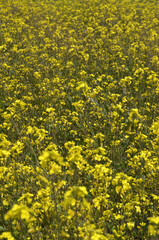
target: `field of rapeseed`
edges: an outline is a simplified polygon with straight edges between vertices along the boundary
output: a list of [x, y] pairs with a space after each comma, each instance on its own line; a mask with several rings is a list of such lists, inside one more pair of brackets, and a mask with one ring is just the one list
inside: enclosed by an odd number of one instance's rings
[[159, 4], [158, 0], [24, 0], [0, 0], [0, 239], [19, 240], [120, 240], [159, 239]]

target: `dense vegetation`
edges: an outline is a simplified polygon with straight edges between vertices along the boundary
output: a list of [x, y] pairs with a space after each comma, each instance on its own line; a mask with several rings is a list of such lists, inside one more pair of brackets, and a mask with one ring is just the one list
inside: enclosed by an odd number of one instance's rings
[[83, 240], [90, 240], [159, 239], [159, 4], [158, 0], [120, 0], [23, 0], [0, 0], [0, 217], [0, 239], [17, 240]]

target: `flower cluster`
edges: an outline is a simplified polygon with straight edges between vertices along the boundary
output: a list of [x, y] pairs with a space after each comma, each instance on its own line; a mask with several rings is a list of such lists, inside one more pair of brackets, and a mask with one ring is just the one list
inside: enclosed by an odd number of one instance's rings
[[62, 240], [69, 239], [76, 240], [159, 239], [159, 103], [159, 7], [158, 0], [61, 0], [5, 0], [0, 0], [0, 7], [0, 183], [0, 239], [17, 240], [41, 240], [46, 239]]

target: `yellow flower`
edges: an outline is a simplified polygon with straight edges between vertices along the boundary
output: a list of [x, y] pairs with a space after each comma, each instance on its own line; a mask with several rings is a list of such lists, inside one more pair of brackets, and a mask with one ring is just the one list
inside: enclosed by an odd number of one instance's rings
[[29, 208], [25, 205], [21, 204], [22, 205], [14, 204], [11, 210], [9, 210], [5, 216], [5, 220], [14, 219], [18, 218], [19, 219], [26, 219], [24, 220], [29, 221], [30, 217], [30, 212]]
[[0, 235], [0, 239], [4, 239], [4, 238], [8, 240], [15, 240], [15, 239], [11, 234], [10, 232], [4, 232]]
[[127, 225], [130, 230], [132, 230], [134, 228], [135, 224], [134, 222], [128, 222]]

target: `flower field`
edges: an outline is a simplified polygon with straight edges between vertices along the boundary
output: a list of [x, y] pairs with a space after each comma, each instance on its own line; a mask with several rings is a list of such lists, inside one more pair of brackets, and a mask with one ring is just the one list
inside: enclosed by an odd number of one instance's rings
[[0, 239], [17, 240], [138, 240], [159, 240], [159, 235], [159, 4], [158, 0], [23, 0], [0, 0]]

